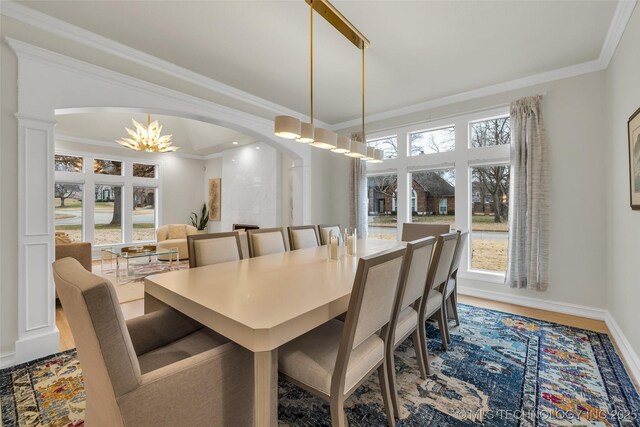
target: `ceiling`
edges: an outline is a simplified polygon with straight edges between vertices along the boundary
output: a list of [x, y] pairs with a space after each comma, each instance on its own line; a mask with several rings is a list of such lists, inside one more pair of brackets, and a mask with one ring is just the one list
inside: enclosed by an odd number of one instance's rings
[[[367, 114], [374, 114], [598, 59], [616, 7], [617, 1], [410, 1], [354, 1], [336, 0], [332, 2], [372, 43], [366, 54], [366, 96]], [[257, 1], [48, 1], [21, 1], [29, 7], [304, 114], [309, 112], [308, 6], [303, 0]], [[315, 13], [315, 117], [332, 124], [360, 117], [360, 52]]]
[[[157, 120], [162, 127], [162, 135], [171, 134], [174, 146], [180, 147], [177, 154], [192, 154], [202, 156], [213, 154], [228, 149], [256, 142], [255, 138], [250, 137], [233, 130], [200, 121], [171, 116], [157, 115], [151, 115], [151, 121]], [[64, 136], [70, 136], [79, 141], [96, 141], [104, 143], [112, 143], [114, 148], [120, 147], [115, 141], [123, 137], [128, 137], [125, 127], [135, 130], [131, 119], [133, 118], [143, 125], [147, 123], [147, 115], [142, 113], [102, 112], [82, 113], [56, 116], [56, 134], [58, 138], [65, 139]]]

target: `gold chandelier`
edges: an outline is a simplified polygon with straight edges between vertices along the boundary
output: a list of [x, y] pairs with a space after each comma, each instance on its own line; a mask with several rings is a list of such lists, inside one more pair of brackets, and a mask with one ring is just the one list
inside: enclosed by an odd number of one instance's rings
[[[310, 5], [310, 123], [305, 123], [294, 117], [283, 115], [276, 117], [274, 121], [275, 135], [303, 143], [308, 143], [316, 148], [329, 149], [334, 152], [373, 163], [382, 163], [383, 155], [382, 150], [367, 147], [365, 133], [365, 117], [364, 54], [365, 48], [369, 47], [369, 41], [327, 0], [304, 0]], [[314, 127], [313, 118], [313, 13], [314, 9], [362, 52], [362, 122], [361, 141], [356, 141], [326, 129]]]
[[157, 120], [151, 122], [150, 118], [150, 114], [148, 114], [147, 128], [132, 118], [132, 121], [135, 127], [135, 131], [128, 128], [125, 128], [131, 138], [122, 138], [116, 142], [125, 147], [136, 151], [159, 152], [175, 152], [180, 147], [171, 146], [171, 142], [172, 135], [167, 135], [161, 136], [162, 126], [158, 124]]

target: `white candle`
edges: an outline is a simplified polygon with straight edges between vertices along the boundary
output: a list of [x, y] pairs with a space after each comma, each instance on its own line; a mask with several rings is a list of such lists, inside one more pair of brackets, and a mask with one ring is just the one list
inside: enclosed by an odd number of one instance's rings
[[346, 239], [347, 253], [349, 255], [354, 255], [354, 236], [352, 235], [347, 235]]
[[333, 259], [338, 259], [338, 240], [337, 236], [332, 235], [330, 239], [330, 258]]

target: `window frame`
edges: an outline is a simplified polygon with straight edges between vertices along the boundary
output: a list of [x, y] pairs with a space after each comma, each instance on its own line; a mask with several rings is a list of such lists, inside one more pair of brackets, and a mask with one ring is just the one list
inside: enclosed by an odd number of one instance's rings
[[[395, 134], [398, 142], [398, 157], [386, 160], [379, 164], [367, 163], [367, 176], [390, 174], [397, 174], [397, 223], [412, 222], [411, 199], [408, 192], [411, 188], [410, 173], [430, 170], [453, 169], [455, 174], [455, 198], [456, 202], [455, 219], [455, 228], [459, 230], [471, 230], [471, 167], [500, 164], [510, 164], [510, 144], [476, 148], [471, 146], [470, 135], [470, 125], [475, 122], [509, 116], [509, 105], [504, 105], [486, 109], [453, 115], [425, 122], [415, 123], [371, 132], [366, 139], [371, 140]], [[455, 126], [455, 149], [449, 152], [433, 153], [417, 156], [410, 156], [409, 133]], [[471, 261], [471, 244], [469, 239], [465, 256], [461, 258], [460, 277], [494, 283], [504, 283], [505, 273], [470, 269]], [[398, 226], [396, 239], [400, 240], [402, 227]]]

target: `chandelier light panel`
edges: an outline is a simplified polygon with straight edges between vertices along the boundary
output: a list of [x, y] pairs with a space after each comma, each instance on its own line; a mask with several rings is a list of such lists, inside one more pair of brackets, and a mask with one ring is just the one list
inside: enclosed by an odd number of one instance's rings
[[128, 128], [125, 128], [131, 138], [122, 138], [116, 142], [125, 147], [136, 151], [159, 152], [175, 152], [180, 147], [171, 146], [171, 142], [172, 135], [161, 135], [162, 127], [157, 121], [150, 122], [150, 114], [148, 114], [147, 128], [132, 118], [135, 129], [135, 131]]
[[327, 0], [305, 0], [310, 7], [310, 123], [302, 122], [297, 118], [289, 116], [277, 116], [274, 123], [275, 135], [290, 139], [295, 139], [299, 142], [323, 149], [330, 149], [334, 152], [374, 163], [381, 163], [383, 158], [381, 150], [367, 149], [366, 142], [352, 141], [347, 137], [342, 136], [323, 128], [315, 128], [313, 121], [314, 115], [313, 68], [313, 10], [318, 13], [362, 52], [362, 130], [362, 140], [366, 141], [365, 132], [365, 60], [364, 51], [369, 45], [369, 41]]

